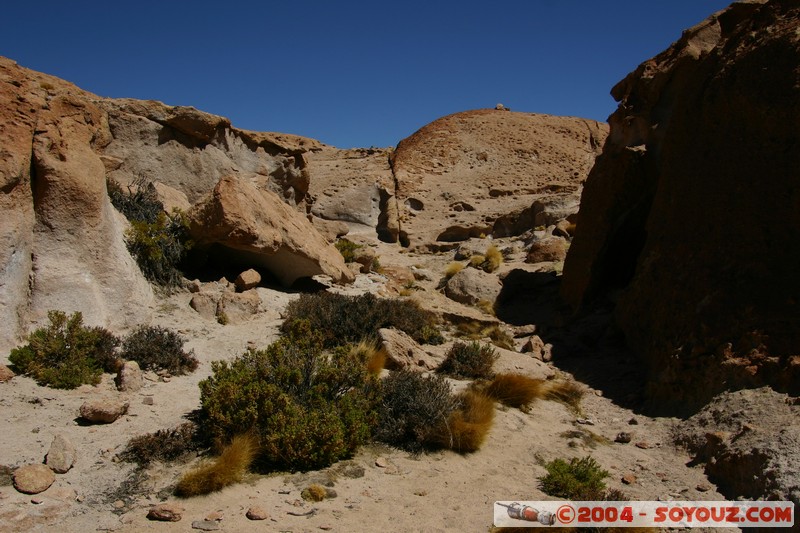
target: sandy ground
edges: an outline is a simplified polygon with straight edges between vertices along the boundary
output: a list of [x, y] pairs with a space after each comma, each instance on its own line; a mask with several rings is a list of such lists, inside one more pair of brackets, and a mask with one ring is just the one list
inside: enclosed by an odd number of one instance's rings
[[[21, 494], [8, 484], [0, 486], [0, 531], [120, 531], [189, 531], [193, 523], [217, 513], [213, 525], [224, 531], [356, 531], [444, 531], [487, 532], [491, 527], [495, 500], [552, 500], [538, 489], [538, 478], [546, 472], [541, 464], [552, 459], [592, 455], [611, 475], [607, 485], [622, 490], [633, 499], [724, 500], [698, 467], [688, 467], [689, 455], [671, 445], [670, 433], [676, 419], [653, 419], [620, 407], [594, 389], [589, 389], [578, 415], [559, 403], [540, 401], [527, 413], [498, 406], [494, 426], [482, 450], [466, 456], [446, 451], [415, 456], [381, 445], [366, 446], [351, 459], [322, 471], [297, 474], [250, 475], [245, 482], [207, 496], [180, 500], [167, 491], [189, 464], [154, 465], [136, 476], [134, 467], [115, 458], [131, 437], [178, 425], [199, 406], [198, 382], [210, 374], [212, 360], [234, 358], [249, 346], [264, 346], [276, 338], [282, 309], [295, 295], [268, 289], [259, 289], [266, 310], [245, 323], [223, 326], [200, 317], [188, 305], [190, 294], [180, 293], [159, 301], [155, 323], [180, 331], [202, 364], [195, 373], [162, 381], [151, 373], [140, 391], [124, 395], [130, 403], [129, 413], [110, 425], [81, 426], [77, 419], [80, 404], [89, 398], [120, 395], [108, 374], [99, 386], [63, 391], [38, 386], [23, 375], [0, 385], [0, 464], [12, 467], [42, 462], [55, 434], [67, 436], [79, 450], [75, 466], [46, 491], [35, 496]], [[441, 274], [450, 257], [407, 254], [392, 244], [377, 247], [383, 265], [418, 266]], [[165, 500], [186, 508], [179, 523], [154, 522], [145, 518], [149, 507]], [[330, 486], [337, 496], [316, 504], [303, 501], [299, 492], [314, 481]], [[526, 354], [506, 354], [502, 365], [534, 374], [543, 371]], [[350, 292], [379, 291], [386, 280], [379, 275], [361, 276]], [[251, 521], [244, 516], [250, 506], [260, 506], [270, 514], [266, 521]], [[630, 444], [613, 443], [615, 436], [623, 430], [634, 434]], [[625, 475], [636, 476], [630, 485], [621, 481]], [[547, 372], [559, 371], [550, 364]]]

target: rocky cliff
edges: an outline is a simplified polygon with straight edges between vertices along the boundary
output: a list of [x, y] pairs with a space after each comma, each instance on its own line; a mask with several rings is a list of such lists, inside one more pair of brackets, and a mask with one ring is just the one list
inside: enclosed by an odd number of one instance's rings
[[631, 347], [640, 354], [649, 371], [648, 397], [658, 409], [684, 411], [700, 405], [720, 390], [770, 384], [779, 389], [797, 392], [800, 385], [800, 154], [800, 6], [792, 0], [739, 2], [687, 31], [668, 50], [641, 65], [611, 90], [620, 106], [610, 118], [611, 131], [603, 151], [585, 184], [575, 238], [564, 266], [563, 294], [576, 310], [606, 295], [617, 301], [616, 320]]

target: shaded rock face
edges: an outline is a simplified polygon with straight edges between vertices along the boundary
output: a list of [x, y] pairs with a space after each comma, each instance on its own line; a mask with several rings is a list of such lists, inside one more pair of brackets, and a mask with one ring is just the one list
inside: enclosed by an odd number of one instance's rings
[[0, 57], [0, 206], [3, 214], [0, 221], [0, 348], [11, 346], [29, 330], [30, 324], [45, 319], [48, 310], [81, 311], [87, 323], [116, 327], [127, 327], [150, 318], [148, 308], [153, 296], [150, 288], [127, 251], [123, 239], [125, 223], [113, 209], [107, 196], [104, 164], [97, 153], [111, 139], [105, 114], [92, 100], [90, 95], [61, 80], [20, 68], [12, 61]]
[[607, 134], [607, 125], [584, 119], [484, 109], [457, 113], [436, 120], [400, 142], [392, 157], [397, 215], [398, 237], [403, 244], [430, 249], [484, 235], [503, 237], [519, 235], [538, 225], [552, 223], [577, 211], [581, 184], [588, 174]]
[[188, 214], [191, 235], [199, 248], [206, 248], [211, 253], [225, 254], [229, 261], [260, 267], [272, 273], [283, 285], [290, 286], [298, 279], [322, 274], [330, 276], [335, 282], [351, 282], [355, 277], [345, 265], [341, 255], [334, 247], [325, 240], [308, 219], [282, 201], [275, 193], [260, 189], [237, 177], [229, 176], [220, 180], [210, 195], [194, 206]]
[[665, 52], [643, 64], [615, 87], [611, 94], [621, 103], [610, 119], [612, 132], [584, 187], [575, 237], [565, 263], [562, 295], [577, 309], [604, 295], [619, 291], [616, 319], [630, 346], [641, 354], [649, 369], [648, 397], [663, 410], [679, 411], [698, 407], [719, 390], [769, 384], [795, 393], [800, 385], [800, 367], [792, 356], [800, 352], [800, 211], [800, 35], [800, 8], [795, 1], [737, 3], [689, 30]]

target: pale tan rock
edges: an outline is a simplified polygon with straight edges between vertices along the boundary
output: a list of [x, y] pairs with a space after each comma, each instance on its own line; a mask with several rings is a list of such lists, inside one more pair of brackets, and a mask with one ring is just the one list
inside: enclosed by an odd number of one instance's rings
[[258, 313], [261, 306], [261, 299], [256, 290], [251, 289], [241, 293], [236, 293], [226, 292], [222, 294], [217, 304], [216, 315], [218, 318], [223, 312], [229, 324], [241, 323], [248, 320]]
[[282, 284], [289, 286], [298, 279], [318, 275], [328, 275], [337, 283], [349, 283], [355, 278], [346, 267], [338, 251], [321, 236], [307, 219], [284, 203], [272, 192], [259, 189], [233, 176], [229, 176], [220, 180], [213, 192], [189, 211], [190, 231], [198, 247], [209, 247], [213, 244], [220, 245], [228, 257], [260, 267], [272, 273]]
[[246, 513], [246, 517], [250, 520], [257, 521], [264, 520], [268, 519], [270, 515], [266, 510], [259, 506], [251, 506]]
[[217, 304], [219, 299], [218, 295], [202, 292], [193, 295], [189, 303], [190, 307], [199, 313], [204, 318], [210, 320], [216, 320]]
[[13, 371], [5, 365], [0, 364], [0, 383], [9, 381], [16, 375]]
[[496, 275], [487, 273], [474, 268], [464, 268], [449, 279], [445, 287], [445, 293], [447, 297], [461, 303], [470, 304], [476, 304], [481, 301], [494, 302], [502, 289], [502, 284]]
[[257, 287], [261, 281], [261, 276], [255, 269], [249, 269], [239, 274], [234, 283], [238, 292], [242, 292]]
[[161, 521], [176, 522], [182, 520], [182, 514], [185, 510], [185, 508], [175, 503], [164, 503], [162, 504], [156, 505], [150, 508], [147, 514], [147, 519], [155, 521]]
[[187, 195], [182, 191], [160, 182], [154, 182], [154, 184], [158, 199], [162, 202], [165, 212], [171, 214], [176, 211], [182, 212], [186, 212], [191, 208], [191, 204], [188, 199]]
[[531, 243], [527, 255], [526, 262], [530, 263], [549, 262], [564, 261], [567, 253], [567, 242], [564, 238], [552, 236], [536, 240]]
[[80, 408], [80, 416], [89, 422], [103, 424], [112, 423], [127, 412], [129, 406], [129, 402], [116, 399], [105, 398], [107, 399], [97, 399], [86, 401]]
[[438, 365], [437, 361], [424, 351], [421, 346], [408, 335], [402, 331], [391, 328], [383, 328], [378, 331], [381, 348], [386, 352], [386, 368], [393, 370], [398, 370], [404, 368], [420, 370], [430, 370], [435, 369]]
[[348, 226], [345, 222], [332, 220], [326, 220], [315, 216], [311, 216], [310, 219], [313, 225], [327, 241], [333, 243], [339, 238], [348, 234], [350, 230]]
[[143, 387], [143, 374], [137, 361], [126, 361], [120, 368], [115, 380], [118, 390], [122, 392], [135, 392], [139, 390]]
[[26, 494], [38, 494], [48, 489], [55, 481], [55, 475], [52, 469], [46, 465], [42, 464], [32, 464], [23, 466], [15, 470], [13, 476], [13, 481], [15, 489]]
[[46, 456], [45, 464], [56, 473], [63, 474], [69, 471], [72, 467], [77, 457], [77, 451], [73, 443], [66, 437], [59, 434], [54, 437], [49, 450]]

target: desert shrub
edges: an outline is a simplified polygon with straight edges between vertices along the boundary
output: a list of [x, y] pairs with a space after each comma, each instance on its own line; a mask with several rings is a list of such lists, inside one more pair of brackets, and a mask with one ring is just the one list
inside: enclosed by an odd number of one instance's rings
[[550, 496], [578, 501], [604, 500], [605, 483], [604, 479], [609, 476], [608, 472], [602, 469], [598, 463], [591, 457], [573, 458], [568, 462], [559, 458], [545, 464], [547, 474], [540, 479], [540, 489]]
[[546, 399], [560, 402], [576, 411], [580, 411], [580, 403], [586, 391], [585, 387], [574, 381], [568, 380], [556, 380], [548, 383], [545, 388], [544, 397]]
[[188, 222], [183, 214], [177, 212], [171, 215], [160, 212], [154, 222], [131, 220], [131, 226], [126, 233], [126, 241], [129, 252], [135, 258], [140, 269], [145, 277], [152, 282], [167, 287], [174, 287], [180, 283], [182, 276], [178, 266], [192, 245], [191, 241], [188, 235]]
[[480, 392], [468, 390], [456, 396], [457, 407], [448, 416], [446, 424], [439, 425], [433, 433], [431, 441], [441, 446], [462, 453], [469, 453], [477, 451], [483, 443], [492, 425], [494, 416], [494, 400]]
[[513, 337], [506, 331], [497, 324], [486, 324], [474, 320], [460, 323], [456, 327], [456, 335], [470, 340], [479, 340], [488, 337], [495, 346], [509, 350], [515, 350]]
[[115, 181], [111, 179], [107, 180], [107, 189], [112, 205], [124, 215], [130, 221], [155, 223], [160, 215], [164, 213], [164, 205], [159, 199], [154, 185], [143, 178], [139, 178], [127, 187], [127, 192]]
[[193, 371], [198, 367], [198, 362], [191, 351], [187, 353], [183, 350], [184, 340], [175, 332], [159, 326], [140, 326], [123, 340], [121, 357], [126, 360], [136, 361], [143, 370], [166, 370], [172, 374], [179, 375]]
[[176, 487], [175, 494], [185, 497], [200, 495], [218, 491], [228, 486], [241, 481], [253, 462], [257, 452], [257, 444], [256, 439], [249, 435], [238, 435], [233, 437], [230, 443], [222, 449], [221, 453], [216, 459], [205, 462], [183, 475]]
[[262, 351], [249, 351], [231, 362], [219, 361], [212, 363], [212, 375], [200, 383], [204, 428], [214, 440], [223, 442], [235, 435], [251, 431], [258, 440], [260, 467], [268, 469], [306, 470], [326, 466], [353, 453], [357, 447], [368, 440], [375, 420], [375, 407], [378, 382], [369, 375], [363, 362], [347, 347], [336, 348], [329, 353], [323, 352], [322, 337], [312, 330], [308, 322], [297, 320], [288, 334]]
[[301, 491], [301, 496], [305, 501], [319, 502], [323, 501], [327, 496], [327, 491], [325, 487], [319, 484], [315, 483], [310, 485]]
[[168, 462], [179, 458], [188, 453], [199, 450], [202, 446], [196, 432], [197, 426], [191, 422], [186, 422], [174, 428], [159, 430], [153, 433], [137, 436], [129, 440], [124, 450], [119, 454], [119, 458], [124, 461], [136, 463], [140, 465], [146, 465], [154, 461]]
[[483, 299], [476, 302], [475, 306], [483, 312], [487, 314], [492, 316], [496, 316], [495, 306], [494, 303], [488, 300]]
[[445, 360], [436, 371], [457, 377], [466, 378], [488, 378], [492, 376], [492, 367], [498, 356], [495, 350], [491, 346], [475, 342], [467, 344], [459, 342], [455, 342], [451, 348], [447, 352]]
[[544, 381], [519, 374], [504, 373], [496, 375], [488, 385], [482, 390], [486, 395], [494, 399], [507, 406], [518, 408], [525, 409], [536, 399], [541, 398], [544, 394]]
[[383, 380], [378, 422], [375, 432], [376, 439], [406, 450], [417, 453], [434, 443], [434, 436], [441, 427], [445, 426], [450, 415], [459, 405], [448, 383], [442, 376], [424, 376], [417, 372], [403, 369], [392, 373]]
[[355, 243], [346, 239], [338, 239], [334, 245], [341, 255], [346, 263], [351, 263], [355, 261], [355, 251], [362, 247], [362, 246]]
[[435, 325], [435, 319], [432, 314], [422, 309], [414, 302], [407, 300], [385, 299], [369, 294], [358, 296], [349, 296], [326, 292], [313, 294], [304, 294], [298, 299], [290, 303], [286, 310], [287, 318], [284, 324], [284, 331], [291, 326], [292, 321], [296, 319], [308, 320], [312, 329], [321, 333], [324, 347], [329, 348], [350, 343], [357, 343], [363, 340], [377, 341], [377, 333], [380, 328], [394, 327], [407, 333], [418, 342], [436, 345], [444, 340]]
[[28, 336], [28, 344], [10, 351], [9, 360], [20, 372], [30, 375], [41, 384], [56, 388], [71, 389], [84, 384], [98, 384], [103, 371], [113, 372], [118, 368], [119, 360], [114, 351], [120, 340], [102, 327], [84, 327], [82, 313], [76, 312], [68, 317], [64, 312], [52, 310], [47, 313], [50, 322], [48, 326], [37, 329]]
[[491, 273], [496, 271], [501, 265], [503, 261], [503, 256], [499, 249], [495, 245], [491, 245], [485, 252], [485, 262], [483, 268], [486, 272]]
[[446, 268], [444, 273], [445, 279], [449, 279], [448, 280], [454, 276], [464, 268], [464, 264], [459, 262], [451, 262]]
[[377, 347], [374, 343], [367, 341], [363, 341], [350, 347], [353, 356], [362, 361], [366, 366], [368, 373], [374, 375], [378, 375], [384, 368], [387, 356], [385, 349]]

